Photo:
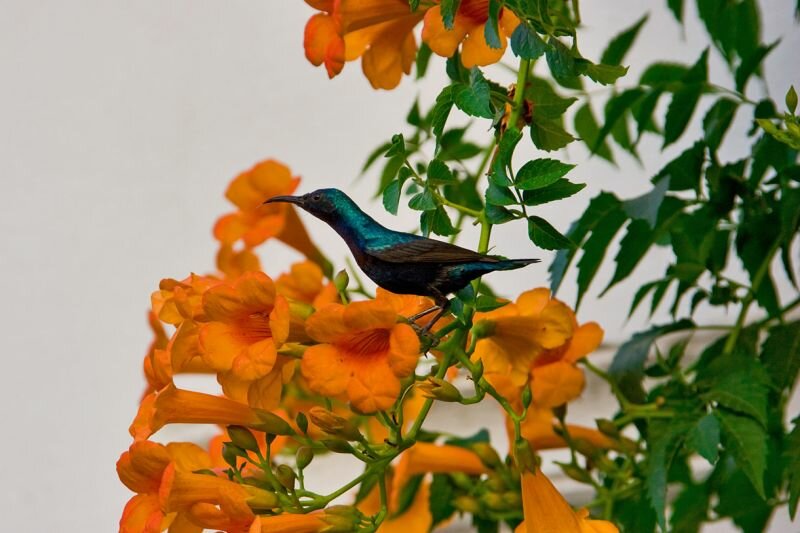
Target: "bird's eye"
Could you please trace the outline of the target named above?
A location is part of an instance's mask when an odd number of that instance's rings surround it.
[[[312,197],[312,201],[317,202],[319,202],[321,199],[321,195],[319,194],[314,194]]]

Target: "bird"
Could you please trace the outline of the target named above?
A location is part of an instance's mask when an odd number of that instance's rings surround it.
[[[439,312],[420,330],[425,333],[448,311],[449,303],[447,296],[463,288],[476,278],[494,271],[513,270],[537,263],[540,259],[508,259],[491,255],[486,255],[449,243],[386,228],[366,213],[344,192],[335,188],[324,188],[298,196],[285,195],[270,197],[264,204],[281,202],[293,204],[326,223],[336,231],[348,246],[356,262],[365,275],[379,286],[393,293],[431,297],[435,305],[406,319],[413,325],[417,320],[434,312]]]

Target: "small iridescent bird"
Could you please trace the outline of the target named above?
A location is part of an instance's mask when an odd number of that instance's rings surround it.
[[[436,305],[407,319],[413,324],[416,320],[433,312],[439,311],[424,328],[423,332],[429,330],[434,323],[446,313],[449,301],[446,296],[464,287],[476,278],[493,271],[517,269],[540,261],[536,259],[507,259],[478,253],[452,244],[386,228],[369,216],[346,193],[334,188],[315,190],[302,196],[277,196],[269,199],[264,203],[285,202],[294,204],[330,225],[346,242],[359,266],[367,276],[379,286],[394,293],[432,297]]]

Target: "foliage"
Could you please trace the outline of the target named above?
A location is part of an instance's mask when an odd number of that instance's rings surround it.
[[[481,227],[476,252],[488,253],[494,226],[525,223],[532,247],[555,252],[549,268],[551,287],[521,291],[509,301],[496,295],[485,280],[477,280],[452,296],[448,316],[434,325],[418,315],[434,303],[427,298],[368,290],[353,269],[334,270],[289,205],[261,205],[266,198],[294,193],[299,181],[284,164],[266,160],[234,179],[226,194],[236,207],[215,224],[218,273],[162,281],[152,300],[151,324],[156,337],[144,360],[148,389],[130,431],[136,441],[117,463],[121,480],[135,493],[123,513],[121,531],[208,527],[228,531],[427,531],[457,515],[467,515],[477,531],[497,531],[499,526],[585,531],[699,531],[706,521],[730,518],[742,531],[762,531],[775,510],[785,505],[794,518],[800,497],[800,418],[786,409],[800,370],[800,322],[792,317],[799,304],[796,255],[800,216],[800,123],[794,86],[780,104],[758,94],[751,79],[764,76],[764,61],[778,45],[761,36],[761,6],[754,0],[696,2],[708,45],[688,64],[659,61],[644,67],[638,81],[629,80],[626,57],[648,30],[648,16],[619,31],[600,54],[579,48],[579,0],[444,0],[437,2],[386,0],[381,12],[361,13],[345,0],[316,9],[305,30],[306,57],[335,77],[348,61],[359,60],[373,88],[393,89],[413,69],[420,80],[442,55],[448,82],[429,105],[414,101],[404,128],[369,154],[363,172],[378,175],[376,194],[392,215],[406,209],[418,212],[420,234],[456,241],[468,223]],[[576,311],[593,288],[605,299],[621,283],[637,288],[626,313],[668,311],[667,318],[623,342],[607,370],[585,359],[602,341],[600,325],[578,322],[575,311],[554,297],[575,270]],[[639,148],[645,138],[675,156],[650,179],[650,191],[631,199],[609,189],[584,199],[585,175],[562,149],[575,143],[612,165],[625,153],[640,162]],[[506,455],[492,448],[486,430],[470,435],[446,435],[424,426],[435,401],[471,406],[489,396],[502,407],[510,443]],[[619,407],[610,419],[597,419],[597,429],[567,423],[567,404],[581,394],[587,371],[605,382]],[[586,513],[573,511],[540,469],[539,449],[567,447],[570,460],[556,466],[595,493]],[[329,453],[353,456],[364,468],[334,492],[322,495],[305,487],[305,473],[316,456]],[[220,424],[226,429],[205,449],[186,443],[156,444],[148,439],[164,425],[172,423]],[[272,238],[285,242],[308,258],[274,279],[263,273],[255,249]],[[215,375],[222,397],[176,388],[174,375],[198,372]],[[538,206],[589,204],[567,229],[542,218]],[[516,83],[503,87],[486,68],[500,61],[507,46],[515,58]],[[725,148],[737,119],[748,123],[747,150],[730,158]],[[734,310],[734,324],[704,324],[697,310],[702,307]],[[708,61],[721,58],[733,83],[728,87],[712,79]],[[686,19],[683,0],[666,1],[680,26]],[[663,262],[661,272],[636,268],[645,260]],[[536,158],[520,162],[521,146],[536,148]],[[417,50],[412,31],[422,24],[422,44]],[[355,38],[371,40],[365,46],[347,50]],[[693,123],[703,126],[699,138],[689,138]],[[535,63],[546,65],[548,75],[534,75]],[[331,504],[352,493],[353,505]],[[613,259],[611,279],[598,279]],[[431,353],[436,362],[426,365],[419,357]],[[777,290],[782,276],[793,290]]]

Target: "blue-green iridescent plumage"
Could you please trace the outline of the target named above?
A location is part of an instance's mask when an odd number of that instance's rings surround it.
[[[360,268],[379,286],[397,294],[411,294],[432,297],[439,307],[447,306],[446,295],[464,287],[472,280],[493,271],[517,269],[539,261],[535,259],[506,259],[482,254],[444,242],[389,229],[380,224],[362,210],[353,200],[340,190],[331,188],[317,190],[302,196],[284,196],[270,199],[266,202],[289,202],[297,205],[330,225],[346,242]]]

